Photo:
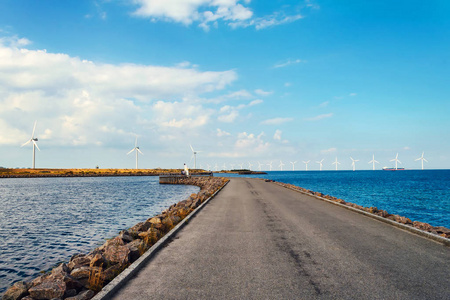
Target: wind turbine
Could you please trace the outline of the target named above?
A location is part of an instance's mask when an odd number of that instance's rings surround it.
[[[372,163],[373,165],[373,170],[375,170],[375,163],[380,163],[374,159],[374,153],[373,155],[373,159],[367,163],[370,163],[368,164]]]
[[[216,172],[217,170],[218,172],[218,165],[219,164],[215,163],[215,168],[214,166]]]
[[[351,157],[350,157],[352,161],[353,172],[354,171],[355,171],[356,166],[356,162],[360,161],[358,160],[356,160]]]
[[[230,164],[231,168],[231,170],[234,170],[234,164]]]
[[[305,170],[308,171],[308,163],[311,161],[309,160],[307,161],[303,161],[304,164],[305,162],[306,168]]]
[[[290,162],[292,165],[292,170],[295,171],[295,164],[298,162],[296,161],[294,162]]]
[[[253,165],[252,166],[251,162],[248,162],[249,168],[250,171],[251,169]]]
[[[398,163],[400,163],[401,165],[401,163],[398,159],[398,154],[397,152],[395,159],[389,160],[391,161],[395,161],[395,168],[397,171],[398,167]]]
[[[31,142],[33,143],[33,149],[32,164],[32,168],[35,169],[35,148],[37,148],[40,152],[40,150],[36,142],[38,141],[38,138],[35,138],[34,135],[36,127],[37,121],[35,121],[32,133],[31,138],[20,147],[22,147],[26,145]]]
[[[336,156],[335,162],[331,163],[336,165],[336,172],[338,169],[338,164],[340,164],[337,159],[337,158]]]
[[[226,171],[226,164],[224,163],[222,167],[224,171],[225,169]]]
[[[211,167],[211,165],[207,164],[207,170],[210,171]]]
[[[142,153],[137,145],[137,137],[136,135],[135,146],[132,150],[127,153],[127,155],[131,154],[134,151],[136,151],[136,169],[138,169],[138,153],[141,153],[143,156],[143,153]]]
[[[272,171],[272,161],[266,165],[270,166],[269,167],[269,171]]]
[[[193,156],[194,160],[194,169],[196,169],[196,157],[197,153],[199,153],[202,151],[195,151],[193,147],[192,146],[191,144],[190,147],[192,151],[193,154],[191,158],[191,160]]]
[[[258,161],[258,168],[260,172],[262,169],[263,168],[261,168],[263,164]]]
[[[423,152],[421,157],[414,160],[416,161],[421,160],[421,165],[423,171],[424,167],[423,162],[425,162],[423,161],[428,162],[424,157],[424,152]]]
[[[320,160],[322,161],[316,161],[316,164],[317,162],[320,166],[320,171],[322,171],[322,167],[324,159]]]
[[[281,171],[283,171],[283,166],[285,165],[280,159],[280,165],[279,166]]]
[[[240,169],[243,169],[243,163],[237,165],[241,166],[240,167]]]

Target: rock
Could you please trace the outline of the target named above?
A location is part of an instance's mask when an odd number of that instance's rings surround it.
[[[78,295],[66,298],[65,300],[88,300],[92,298],[95,294],[94,291],[90,290],[87,290],[80,292]]]
[[[27,295],[29,296],[25,296],[24,298],[21,298],[21,300],[34,300],[31,296]]]
[[[53,275],[51,276],[60,275],[65,275],[69,273],[70,271],[69,267],[64,263],[61,263],[58,267],[54,268],[51,273]]]
[[[113,279],[123,271],[124,267],[123,267],[118,264],[117,264],[110,267],[103,271],[101,275],[102,277],[103,282],[106,283],[112,280]]]
[[[118,243],[110,243],[104,250],[104,251],[103,255],[106,260],[113,263],[118,263],[122,265],[125,265],[129,263],[129,257],[130,251],[127,247],[122,244]],[[118,240],[122,241],[121,239]]]
[[[82,254],[78,254],[78,255],[73,256],[68,264],[68,266],[70,269],[71,270],[82,267],[83,266],[89,266],[90,262],[90,258],[86,255]]]
[[[105,260],[102,254],[100,253],[96,253],[92,258],[90,261],[90,267],[101,267],[105,262]]]
[[[124,230],[119,233],[119,238],[121,238],[125,244],[130,242],[134,240],[133,239],[131,235],[130,235],[128,231]]]
[[[84,266],[73,270],[72,271],[69,275],[75,279],[80,280],[80,279],[89,278],[89,275],[91,271],[91,268],[89,267]]]
[[[42,283],[29,289],[29,293],[31,297],[38,300],[43,299],[45,299],[62,298],[66,290],[66,285],[63,281],[57,280],[51,280],[47,279]]]
[[[28,295],[28,290],[31,286],[31,284],[22,281],[18,281],[20,282],[17,282],[6,291],[2,298],[2,300],[14,300],[23,299],[21,298]]]
[[[125,244],[122,239],[118,236],[116,237],[111,239],[105,242],[102,246],[97,249],[104,252],[107,248],[112,247],[122,246]]]
[[[162,222],[161,218],[157,217],[153,217],[152,219],[151,217],[148,221],[153,224],[161,224]]]
[[[77,290],[75,289],[69,289],[68,291],[67,289],[64,295],[65,298],[72,297],[76,296],[77,294]]]
[[[131,263],[137,260],[146,249],[143,241],[139,239],[137,239],[125,245],[129,250],[130,251],[129,255],[130,261]]]

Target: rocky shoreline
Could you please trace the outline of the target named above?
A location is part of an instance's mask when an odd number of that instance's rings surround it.
[[[290,184],[268,180],[266,179],[265,181],[273,182],[279,185],[289,189],[297,191],[314,196],[322,198],[344,205],[379,216],[398,223],[416,228],[423,231],[438,235],[445,238],[450,239],[450,229],[442,226],[433,226],[427,223],[417,221],[413,221],[406,217],[393,214],[389,214],[387,211],[378,209],[377,207],[365,207],[349,202],[343,200],[335,197],[306,189]]]
[[[17,282],[7,290],[1,300],[38,300],[51,299],[84,300],[90,299],[108,283],[135,261],[196,208],[226,184],[230,180],[222,177],[191,177],[181,179],[176,183],[181,184],[200,186],[200,191],[196,194],[192,194],[189,198],[171,206],[160,214],[150,218],[144,222],[141,222],[126,230],[121,231],[119,235],[107,241],[101,246],[86,254],[79,254],[73,255],[68,263],[62,263],[51,271],[28,282],[21,281]]]

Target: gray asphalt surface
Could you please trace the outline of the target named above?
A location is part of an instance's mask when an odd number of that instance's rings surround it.
[[[188,225],[115,295],[113,299],[450,299],[450,249],[443,245],[348,210],[258,179],[237,178],[232,180]]]

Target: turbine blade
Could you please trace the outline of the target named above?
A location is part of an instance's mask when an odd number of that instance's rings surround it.
[[[191,144],[190,143],[190,147],[193,153],[194,152],[195,152]]]
[[[139,153],[143,155],[142,151],[140,149],[136,148],[136,149]]]
[[[33,129],[31,138],[33,139],[34,137],[34,135],[36,127],[37,121],[35,121]]]
[[[20,146],[22,147],[30,143],[32,140],[31,139],[29,140]]]
[[[33,140],[33,143],[39,151],[40,151],[40,150],[36,142]]]
[[[422,159],[426,162],[429,162],[424,158]]]
[[[137,147],[137,137],[136,135],[135,143],[135,147]]]
[[[136,148],[134,148],[128,152],[127,155],[128,155],[133,152]]]

